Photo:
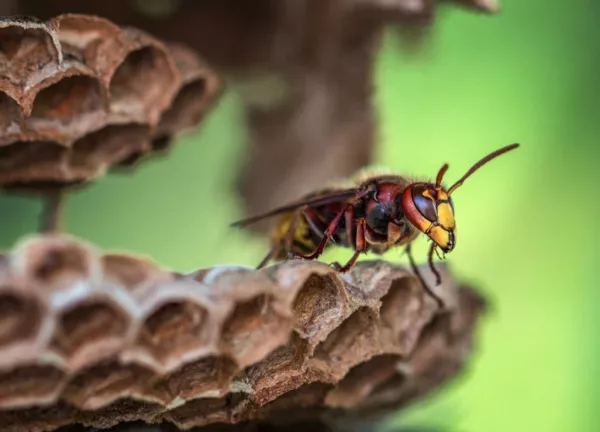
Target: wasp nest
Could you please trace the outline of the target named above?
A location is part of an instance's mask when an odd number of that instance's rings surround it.
[[[203,425],[249,421],[313,420],[328,415],[341,418],[395,409],[428,392],[458,372],[471,351],[473,331],[485,303],[472,289],[457,284],[446,270],[439,293],[447,303],[446,310],[440,310],[409,271],[383,262],[364,262],[342,277],[324,263],[296,261],[278,264],[259,271],[240,267],[218,267],[181,275],[162,268],[146,259],[120,254],[102,254],[94,247],[65,235],[52,234],[30,238],[0,258],[0,431],[45,431],[77,423],[105,429],[121,422],[140,420],[149,423],[169,422],[183,429]]]
[[[180,46],[169,46],[137,29],[119,27],[107,20],[95,16],[66,14],[45,22],[25,17],[9,17],[0,20],[0,187],[34,189],[44,186],[60,187],[84,183],[103,175],[111,166],[128,164],[142,156],[166,148],[173,134],[197,124],[218,93],[219,83],[214,73],[190,51]]]

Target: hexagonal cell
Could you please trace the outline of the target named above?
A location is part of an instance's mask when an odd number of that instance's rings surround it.
[[[73,175],[88,178],[97,174],[108,166],[139,152],[146,152],[150,150],[150,130],[147,126],[135,124],[127,124],[123,125],[110,125],[83,137],[75,142],[69,160],[69,165]]]
[[[115,305],[104,300],[89,300],[85,303],[76,305],[61,313],[58,318],[54,336],[51,343],[51,347],[68,359],[72,367],[78,367],[96,361],[100,358],[109,355],[121,346],[127,333],[130,319],[125,312]]]
[[[337,325],[344,317],[349,309],[346,298],[342,291],[344,288],[340,281],[333,275],[319,275],[313,274],[307,278],[295,299],[293,305],[295,320],[294,329],[302,336],[316,342],[322,341]]]
[[[53,181],[60,181],[64,180],[64,175],[61,162],[65,159],[66,153],[65,148],[53,142],[47,141],[33,141],[29,142],[19,141],[6,146],[0,146],[0,183],[4,186],[8,186],[20,184],[30,184],[38,182]]]
[[[159,306],[157,310],[147,317],[139,334],[137,344],[148,350],[155,359],[164,364],[170,363],[171,358],[176,360],[180,356],[205,347],[208,342],[209,333],[206,324],[208,313],[202,306],[184,301],[173,301]]]
[[[48,37],[49,37],[44,30],[37,28],[33,28],[29,29],[16,26],[0,26],[0,52],[5,60],[8,62],[14,59],[18,56],[22,49],[27,49],[29,44],[36,44]]]
[[[81,75],[77,75],[64,78],[40,91],[35,97],[31,114],[27,125],[36,132],[50,136],[58,140],[66,140],[77,137],[101,121],[104,116],[102,92],[100,83],[93,77]]]
[[[170,374],[161,382],[160,386],[166,387],[173,398],[181,398],[185,400],[208,397],[221,397],[227,393],[233,376],[237,370],[237,366],[233,360],[227,357],[217,356],[213,356],[186,364]]]
[[[164,155],[169,151],[175,140],[175,136],[167,135],[156,135],[151,138],[150,145],[142,149],[131,153],[125,157],[115,161],[115,166],[111,168],[115,171],[123,170],[124,171],[136,166],[143,158]]]
[[[21,112],[19,106],[15,100],[3,92],[0,92],[0,143],[6,137],[18,134],[21,130]]]
[[[170,108],[163,113],[158,129],[165,134],[170,134],[190,128],[197,124],[202,118],[207,106],[206,93],[206,83],[205,79],[199,79],[186,84],[182,87],[176,96]]]
[[[39,330],[42,320],[43,309],[39,302],[31,298],[27,298],[10,292],[0,292],[0,349],[17,342],[23,342],[29,340],[33,341]]]
[[[166,54],[154,47],[145,47],[130,53],[116,71],[110,83],[111,111],[120,114],[130,115],[132,119],[146,120],[155,116],[157,108],[164,106],[165,88],[170,87],[176,78],[169,64]]]
[[[64,372],[52,366],[36,365],[23,365],[13,370],[5,371],[0,374],[0,407],[6,409],[33,405],[44,404],[53,401],[58,394],[61,385],[65,377]]]
[[[44,66],[62,59],[62,53],[56,36],[49,31],[45,24],[38,20],[32,19],[9,17],[5,17],[0,20],[0,58],[4,59],[3,66],[0,70],[0,75],[6,79],[0,87],[8,86],[2,90],[6,90],[9,86],[19,94],[11,94],[14,98],[19,99],[25,90],[26,86],[38,81],[45,75]]]
[[[89,279],[94,271],[94,256],[86,247],[74,241],[60,237],[51,239],[39,238],[26,244],[18,253],[23,263],[23,270],[30,283],[35,283],[41,289],[49,292],[66,288],[77,281]]]
[[[375,388],[398,374],[398,371],[396,366],[400,358],[395,355],[384,354],[376,356],[365,362],[353,367],[327,396],[325,400],[325,405],[336,408],[350,408],[354,406],[372,393]]]
[[[81,409],[90,410],[96,410],[106,406],[119,399],[143,393],[144,388],[148,387],[148,383],[156,379],[153,372],[138,365],[132,364],[122,364],[117,361],[105,361],[81,371],[69,381],[63,393],[62,397],[71,404]]]
[[[292,326],[291,318],[279,316],[272,307],[273,300],[270,296],[262,294],[244,302],[238,303],[230,314],[223,326],[221,338],[222,349],[234,358],[241,367],[254,363],[262,359],[273,350],[285,342]]]
[[[329,334],[326,340],[319,344],[315,349],[314,358],[310,360],[311,367],[322,375],[320,379],[327,382],[335,382],[343,377],[349,369],[359,363],[363,362],[379,352],[380,346],[377,314],[366,306],[358,309],[337,328]]]
[[[283,394],[293,390],[303,384],[310,379],[306,371],[304,366],[309,353],[308,343],[293,332],[288,343],[272,352],[264,359],[260,362],[252,365],[246,368],[244,382],[248,383],[252,389],[250,396],[255,403],[262,405],[275,399]]]
[[[76,14],[65,14],[54,18],[52,22],[57,23],[58,31],[58,36],[62,43],[72,46],[76,46],[85,53],[89,50],[89,55],[85,55],[95,68],[97,65],[94,60],[107,61],[105,56],[98,55],[98,51],[103,52],[107,47],[103,45],[117,44],[118,42],[113,40],[120,32],[119,27],[113,23],[99,16]]]
[[[144,159],[151,157],[165,155],[170,149],[175,139],[173,136],[162,135],[160,136],[153,137],[150,143],[150,149],[148,150],[134,152],[122,159],[116,162],[114,167],[114,171],[122,170],[123,171],[133,168]]]
[[[411,352],[417,342],[422,329],[433,317],[433,310],[426,301],[426,294],[414,278],[406,277],[392,281],[389,291],[381,300],[380,314],[381,318],[381,333],[383,338],[389,340],[391,344],[398,346],[402,353],[407,354]]]
[[[129,291],[134,291],[139,288],[149,285],[165,282],[172,280],[173,276],[169,273],[162,270],[155,264],[149,260],[134,256],[115,254],[104,254],[102,259],[104,278],[110,282],[118,284],[123,288]]]

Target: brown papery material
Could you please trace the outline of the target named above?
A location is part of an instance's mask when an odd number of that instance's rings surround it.
[[[67,14],[43,21],[28,17],[10,17],[0,19],[0,187],[37,190],[82,184],[103,175],[110,167],[125,163],[168,146],[174,135],[199,123],[210,104],[217,97],[220,85],[216,75],[188,48],[169,46],[142,31],[127,27],[120,27],[105,19],[89,15]]]
[[[471,353],[474,330],[485,303],[472,289],[458,284],[446,267],[443,271],[444,283],[436,289],[448,307],[441,311],[408,270],[380,261],[360,262],[349,274],[341,275],[322,262],[288,261],[257,271],[250,268],[226,266],[182,274],[161,268],[149,259],[122,254],[101,252],[95,247],[72,237],[55,234],[28,238],[0,258],[0,431],[46,431],[77,423],[105,429],[125,422],[170,423],[182,429],[225,423],[255,422],[284,423],[376,417],[401,407],[426,394],[457,374]]]

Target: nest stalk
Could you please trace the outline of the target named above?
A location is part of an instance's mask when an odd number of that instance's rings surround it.
[[[43,205],[40,217],[39,232],[42,233],[55,233],[60,231],[63,220],[63,210],[65,203],[65,193],[61,190],[55,190],[45,194],[43,198]]]

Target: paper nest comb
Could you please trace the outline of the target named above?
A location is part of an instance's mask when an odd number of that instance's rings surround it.
[[[471,289],[456,283],[447,269],[443,269],[444,282],[437,290],[448,306],[441,311],[409,271],[383,262],[362,262],[342,277],[326,264],[294,260],[257,270],[240,267],[220,267],[182,274],[166,270],[146,259],[120,254],[102,253],[93,246],[66,235],[53,234],[28,238],[0,258],[0,429],[4,431],[47,431],[77,423],[104,429],[126,421],[167,422],[183,429],[211,424],[284,419],[361,416],[383,410],[394,410],[431,390],[459,372],[472,350],[473,332],[486,303]]]
[[[196,125],[219,93],[220,85],[218,78],[194,53],[182,46],[168,45],[137,29],[118,26],[105,19],[89,15],[65,14],[44,22],[28,17],[10,17],[0,19],[0,187],[37,188],[43,186],[67,186],[84,183],[100,176],[115,165],[129,165],[143,156],[168,147],[171,138],[178,132]]]

